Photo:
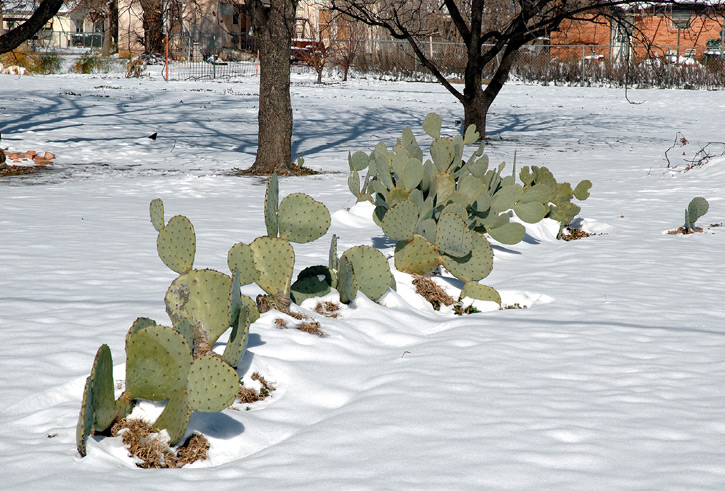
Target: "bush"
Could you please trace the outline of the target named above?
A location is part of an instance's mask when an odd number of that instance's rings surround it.
[[[33,56],[33,64],[30,69],[33,73],[44,74],[51,74],[59,72],[61,69],[62,65],[60,57],[56,52],[45,52]]]
[[[71,68],[71,72],[86,74],[107,71],[109,67],[109,62],[104,58],[91,52],[85,52],[80,58]]]

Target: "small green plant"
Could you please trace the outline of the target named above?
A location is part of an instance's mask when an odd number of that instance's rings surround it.
[[[61,57],[56,53],[52,51],[41,53],[34,56],[33,65],[31,69],[34,73],[43,74],[51,74],[60,72],[62,66]]]
[[[72,65],[71,70],[73,73],[87,74],[107,71],[109,66],[108,60],[89,51],[82,54],[80,58]]]
[[[692,233],[696,231],[700,231],[702,230],[695,227],[695,222],[709,211],[709,204],[703,197],[697,197],[692,199],[685,211],[685,223],[683,227],[685,233]]]

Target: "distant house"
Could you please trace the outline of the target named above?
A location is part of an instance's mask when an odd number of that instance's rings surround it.
[[[641,3],[633,6],[627,6],[591,13],[588,20],[564,21],[558,29],[550,34],[551,54],[565,59],[569,57],[580,59],[583,54],[591,59],[615,59],[627,56],[639,59],[655,56],[670,57],[673,61],[681,57],[693,57],[697,54],[701,54],[713,44],[712,40],[721,38],[723,34],[722,29],[725,19],[725,4],[715,3],[710,5],[700,2],[689,4],[680,4],[676,6]]]
[[[247,57],[253,50],[253,41],[254,35],[250,20],[246,14],[245,1],[221,0],[199,0],[195,2],[185,2],[169,3],[166,14],[171,52],[176,56],[194,59],[216,54],[228,59]],[[144,51],[143,41],[144,37],[143,11],[139,0],[119,0],[118,43],[120,53],[138,53]],[[319,35],[320,22],[329,24],[331,17],[326,0],[302,0],[299,4],[296,16],[295,38],[311,39]]]
[[[47,22],[45,26],[30,40],[29,44],[41,48],[46,47],[63,48],[76,46],[81,47],[101,46],[103,37],[103,21],[96,18],[77,2],[66,2],[61,8],[57,15]],[[7,31],[16,27],[32,16],[37,4],[33,1],[24,0],[9,1],[5,0],[2,6],[2,28]]]

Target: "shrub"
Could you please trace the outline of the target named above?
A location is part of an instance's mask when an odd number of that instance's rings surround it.
[[[71,68],[71,72],[86,74],[107,71],[110,63],[104,58],[91,52],[85,52],[80,58]]]

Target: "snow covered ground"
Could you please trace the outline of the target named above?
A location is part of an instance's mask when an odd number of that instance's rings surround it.
[[[174,275],[158,258],[147,206],[154,197],[164,199],[167,217],[183,213],[193,222],[197,235],[196,265],[226,271],[226,254],[231,245],[263,235],[264,180],[231,176],[231,169],[251,166],[256,146],[257,80],[230,82],[176,82],[103,76],[0,77],[0,146],[13,151],[48,151],[57,155],[53,170],[22,178],[0,178],[0,458],[3,489],[167,489],[365,489],[590,489],[725,490],[725,225],[725,186],[725,158],[687,172],[667,172],[664,154],[680,131],[691,143],[668,154],[682,171],[682,150],[690,156],[709,141],[724,141],[725,98],[721,92],[650,90],[624,92],[617,89],[507,85],[490,113],[488,155],[498,161],[548,166],[560,181],[592,180],[591,196],[582,206],[583,228],[601,234],[573,242],[556,241],[546,225],[530,226],[527,240],[515,246],[495,246],[495,271],[482,282],[500,290],[504,303],[529,307],[456,317],[421,304],[401,274],[397,293],[389,292],[379,306],[360,295],[336,320],[316,316],[329,337],[321,338],[293,329],[276,329],[270,312],[252,326],[250,346],[241,366],[260,373],[278,388],[266,401],[216,414],[193,414],[189,429],[203,432],[211,440],[210,459],[179,470],[138,470],[117,439],[90,438],[87,458],[76,454],[75,429],[84,383],[97,348],[107,342],[114,354],[115,379],[123,380],[124,336],[136,316],[167,322],[162,298]],[[370,150],[381,140],[391,145],[406,125],[427,143],[419,124],[431,110],[442,115],[446,132],[454,135],[463,108],[439,85],[363,80],[314,86],[311,76],[296,75],[292,87],[295,122],[294,151],[323,175],[281,179],[281,195],[302,191],[327,204],[334,218],[329,234],[313,244],[296,245],[297,269],[326,262],[330,234],[340,235],[339,250],[368,243],[391,255],[393,247],[347,191],[347,151]],[[699,222],[705,233],[678,237],[665,233],[683,224],[685,207],[695,195],[707,198],[711,210]]]

